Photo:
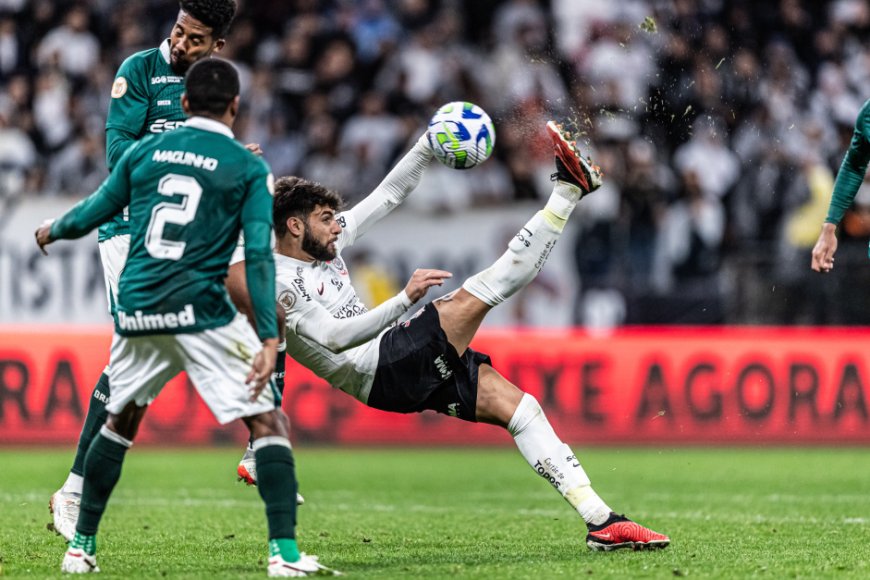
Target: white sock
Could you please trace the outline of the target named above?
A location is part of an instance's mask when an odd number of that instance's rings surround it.
[[[559,182],[557,182],[545,207],[544,211],[548,213],[551,223],[561,231],[574,209],[582,193],[577,187]]]
[[[70,472],[66,480],[61,489],[62,493],[70,493],[81,494],[83,490],[83,476]]]
[[[524,458],[540,476],[549,481],[553,486],[581,516],[587,524],[599,525],[608,518],[611,510],[591,487],[591,482],[570,447],[561,441],[552,428],[537,400],[529,394],[524,394],[507,427]]]
[[[525,225],[509,243],[507,251],[488,268],[467,279],[463,285],[464,289],[490,306],[497,306],[529,283],[542,268],[561,233],[547,218],[544,211],[540,211]]]
[[[582,192],[574,186],[557,182],[544,209],[534,215],[509,243],[507,251],[488,268],[465,281],[463,288],[490,306],[497,306],[529,283],[540,271],[560,236]]]

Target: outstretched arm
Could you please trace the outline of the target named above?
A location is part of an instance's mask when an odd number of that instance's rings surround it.
[[[336,318],[321,305],[312,300],[309,295],[300,293],[293,287],[285,289],[279,296],[279,302],[292,304],[287,312],[287,331],[307,338],[323,346],[333,352],[340,352],[364,343],[373,338],[395,321],[416,302],[423,297],[432,286],[442,285],[444,280],[452,276],[449,272],[440,270],[420,269],[415,271],[405,288],[400,293],[371,310],[360,315],[342,319]],[[293,293],[291,297],[285,293]]]
[[[288,315],[287,324],[287,331],[309,339],[336,353],[341,352],[369,341],[394,322],[411,307],[412,303],[403,291],[397,295],[369,311],[357,316],[341,319],[336,318],[321,305],[312,302],[305,310],[305,317],[292,317]]]
[[[404,201],[417,186],[433,155],[425,132],[375,189],[372,193],[351,209],[341,214],[339,220],[343,228],[343,232],[339,242],[341,248],[349,246],[360,236],[367,232],[373,224],[384,217]]]
[[[130,203],[129,173],[127,167],[133,147],[122,158],[119,170],[111,173],[95,192],[78,203],[58,219],[45,222],[36,231],[36,242],[45,254],[45,246],[59,239],[76,239],[85,235],[115,215]]]

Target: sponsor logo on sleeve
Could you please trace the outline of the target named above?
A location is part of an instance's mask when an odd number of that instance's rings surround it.
[[[295,305],[297,300],[296,294],[292,290],[288,289],[280,293],[277,300],[280,305],[284,308],[285,312],[289,313]]]
[[[360,301],[356,295],[353,295],[347,303],[346,303],[333,314],[334,318],[341,319],[349,318],[363,314],[368,311],[367,307]]]
[[[304,280],[301,278],[296,278],[290,283],[297,294],[307,302],[310,302],[312,299],[310,295],[307,291],[305,287]]]
[[[111,93],[111,97],[116,99],[122,97],[127,91],[128,86],[127,81],[124,77],[119,76],[115,80],[112,86]]]

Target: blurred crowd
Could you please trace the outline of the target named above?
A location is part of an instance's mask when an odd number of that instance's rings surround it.
[[[471,207],[546,199],[553,156],[542,128],[549,117],[568,122],[580,142],[606,171],[606,186],[582,203],[574,252],[582,286],[577,296],[577,323],[594,310],[601,324],[676,323],[868,324],[870,313],[859,291],[870,225],[870,188],[864,188],[844,222],[836,272],[827,277],[809,275],[809,253],[825,216],[836,171],[849,142],[856,114],[870,93],[870,0],[624,0],[242,0],[222,55],[237,64],[242,74],[243,109],[235,130],[240,141],[260,143],[276,175],[298,173],[337,189],[352,203],[372,189],[423,128],[429,115],[443,102],[468,99],[491,114],[498,134],[494,158],[458,179],[457,172],[434,166],[411,200],[419,211],[451,212]],[[105,178],[104,125],[112,76],[124,57],[157,45],[169,32],[178,10],[177,0],[112,1],[0,0],[0,205],[22,196],[87,195]]]

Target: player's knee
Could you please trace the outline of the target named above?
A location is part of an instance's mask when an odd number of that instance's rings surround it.
[[[531,424],[542,419],[546,420],[543,410],[536,398],[532,394],[521,392],[520,398],[513,410],[512,415],[507,425],[508,431],[515,437],[523,433]]]
[[[462,287],[468,292],[490,306],[495,306],[503,302],[531,281],[538,271],[530,269],[497,267],[501,264],[497,264],[476,274],[465,281]]]
[[[478,387],[476,412],[478,421],[494,424],[507,427],[523,397],[524,393],[489,365],[484,364],[479,367],[478,374]]]

